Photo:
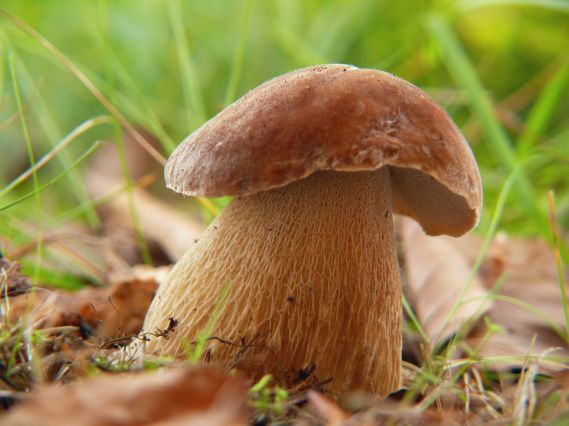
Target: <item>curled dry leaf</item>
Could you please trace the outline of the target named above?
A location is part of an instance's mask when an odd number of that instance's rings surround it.
[[[188,369],[175,369],[136,373],[125,373],[118,375],[102,375],[93,379],[87,379],[66,386],[48,385],[38,387],[30,397],[15,407],[13,411],[3,419],[2,425],[11,426],[140,426],[146,425],[161,426],[231,426],[246,425],[248,417],[247,402],[247,387],[241,378],[229,376],[209,366],[198,366]]]
[[[491,304],[487,298],[488,292],[478,277],[473,278],[453,316],[447,322],[447,318],[469,279],[472,266],[470,261],[465,254],[457,250],[453,242],[454,238],[445,236],[435,237],[427,236],[416,222],[405,217],[400,221],[408,288],[416,312],[432,346],[445,339],[457,331],[463,322],[471,318],[478,313],[483,313],[488,310]]]
[[[75,292],[41,290],[32,296],[23,296],[13,300],[10,309],[10,318],[15,319],[23,315],[31,298],[34,307],[28,318],[29,323],[38,328],[55,327],[65,325],[88,326],[96,332],[97,336],[104,340],[112,339],[138,333],[143,323],[146,312],[158,285],[158,280],[168,268],[157,268],[155,275],[149,274],[124,278],[105,288],[88,288]]]

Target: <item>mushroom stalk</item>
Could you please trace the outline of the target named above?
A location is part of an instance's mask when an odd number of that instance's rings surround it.
[[[235,346],[215,339],[209,340],[204,354],[209,360],[238,368],[255,377],[270,372],[281,385],[295,385],[301,369],[315,365],[314,375],[320,380],[333,379],[327,389],[342,393],[354,389],[364,389],[379,395],[385,395],[400,388],[402,327],[400,278],[393,233],[390,174],[387,166],[372,172],[319,172],[283,187],[234,199],[209,227],[196,246],[180,260],[158,292],[147,315],[143,330],[149,332],[166,328],[170,316],[178,321],[177,330],[167,339],[155,338],[147,344],[146,353],[184,356],[184,340],[193,341],[197,333],[206,327],[223,288],[229,283],[230,293],[225,306],[215,324],[212,336],[244,346]]]

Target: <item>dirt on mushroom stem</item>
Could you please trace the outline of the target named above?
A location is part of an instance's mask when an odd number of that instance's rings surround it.
[[[312,363],[316,366],[314,375],[321,380],[333,378],[327,389],[341,393],[360,388],[383,396],[399,388],[401,361],[401,294],[399,272],[394,244],[389,170],[384,168],[371,172],[319,172],[284,187],[233,200],[208,229],[194,249],[185,255],[159,289],[146,318],[144,327],[146,331],[164,328],[170,316],[179,320],[177,331],[167,339],[154,339],[147,343],[146,353],[184,357],[184,340],[193,341],[197,333],[205,328],[225,285],[231,283],[230,295],[211,334],[227,341],[249,343],[255,340],[256,346],[241,352],[236,363],[235,357],[240,348],[215,340],[208,341],[206,352],[209,361],[235,367],[256,378],[270,372],[284,387],[294,384],[299,371]]]

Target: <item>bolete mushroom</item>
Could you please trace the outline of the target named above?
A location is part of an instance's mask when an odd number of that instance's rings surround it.
[[[177,330],[166,339],[156,338],[147,343],[146,353],[183,356],[187,345],[206,327],[223,288],[230,282],[230,294],[217,320],[205,354],[209,360],[233,366],[254,376],[271,373],[281,385],[292,385],[310,364],[317,379],[332,379],[328,388],[340,393],[359,388],[382,396],[400,388],[402,332],[401,285],[394,238],[392,212],[402,213],[416,219],[428,234],[462,235],[477,223],[481,201],[481,185],[477,165],[468,144],[447,114],[420,89],[388,73],[344,65],[326,65],[300,69],[267,82],[233,103],[185,139],[168,160],[165,173],[168,187],[183,194],[209,197],[236,196],[208,228],[196,246],[181,259],[159,289],[145,319],[144,330],[150,332],[167,327],[169,316],[177,320]]]

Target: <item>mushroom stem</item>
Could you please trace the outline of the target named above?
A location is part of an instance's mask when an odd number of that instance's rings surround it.
[[[243,345],[256,344],[245,349],[210,339],[206,352],[208,359],[238,368],[256,377],[269,372],[283,385],[294,385],[302,369],[314,364],[314,375],[320,380],[332,379],[328,389],[338,392],[361,388],[382,396],[399,389],[401,362],[401,287],[394,239],[391,209],[391,188],[389,170],[385,167],[373,172],[319,172],[283,187],[233,200],[210,226],[195,248],[180,260],[165,283],[161,285],[148,313],[144,327],[147,332],[165,328],[171,316],[178,321],[177,331],[167,339],[154,339],[148,343],[147,353],[184,356],[184,338],[191,342],[199,331],[205,328],[224,286],[230,283],[230,295],[215,325],[212,336]]]

